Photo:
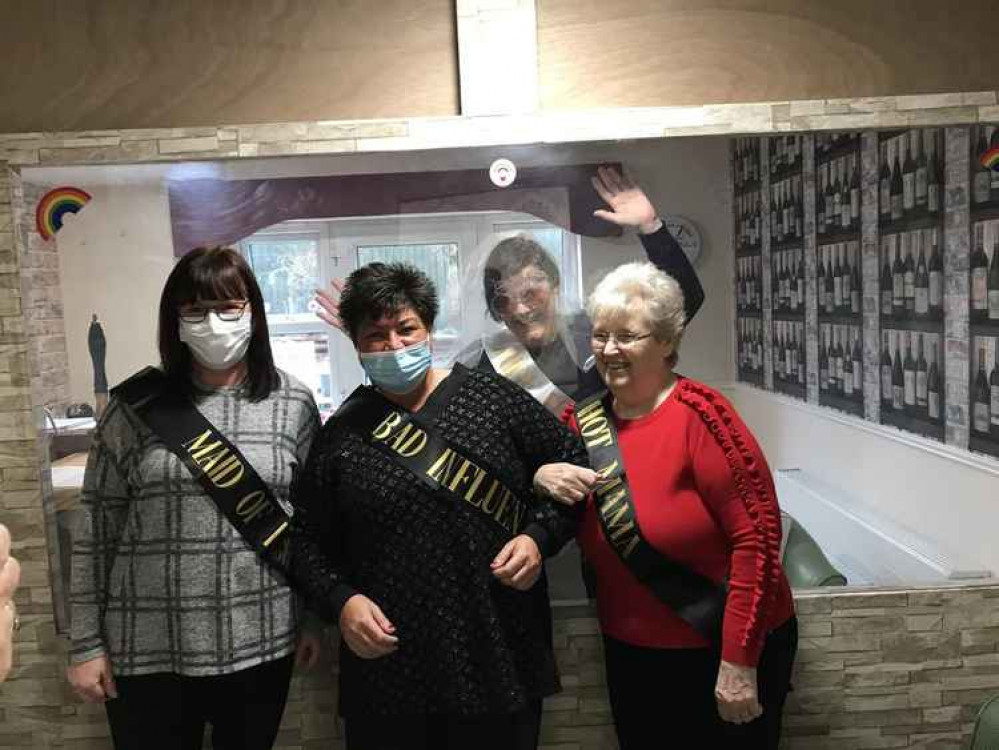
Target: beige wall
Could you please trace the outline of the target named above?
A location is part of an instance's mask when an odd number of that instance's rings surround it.
[[[705,303],[686,333],[681,350],[680,372],[715,385],[734,379],[733,349],[734,345],[731,303],[732,266],[730,222],[720,218],[730,213],[730,199],[727,188],[728,172],[728,140],[723,138],[684,138],[590,147],[583,152],[593,161],[619,159],[626,171],[643,186],[661,214],[678,214],[692,220],[702,234],[702,251],[695,267],[706,294]],[[646,259],[637,238],[630,233],[624,237],[611,239],[583,238],[583,276],[585,289],[589,292],[604,272],[623,262]]]
[[[136,371],[159,360],[156,345],[158,303],[164,282],[173,265],[173,256],[166,191],[162,184],[83,185],[93,196],[92,202],[57,234],[69,371],[70,401],[93,403],[93,370],[87,342],[87,336],[92,315],[97,313],[107,340],[106,370],[109,385],[117,384]]]
[[[446,0],[346,0],[334,3],[323,0],[248,0],[242,3],[196,0],[66,3],[43,1],[6,3],[0,37],[5,63],[0,69],[0,132],[189,126],[240,123],[448,115],[459,113],[455,4]],[[989,0],[877,0],[538,0],[539,72],[543,109],[672,105],[870,96],[987,89],[994,86],[999,49],[993,42],[994,3]]]

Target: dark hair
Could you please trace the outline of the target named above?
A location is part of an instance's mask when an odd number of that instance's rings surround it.
[[[253,272],[238,251],[224,247],[199,247],[184,255],[177,263],[167,279],[160,299],[158,341],[162,366],[172,389],[189,395],[193,390],[191,351],[179,338],[179,308],[187,304],[210,300],[248,299],[251,309],[251,336],[246,356],[248,372],[246,390],[250,400],[259,401],[267,398],[280,382],[272,354],[263,298]]]
[[[557,288],[561,282],[558,267],[541,245],[526,235],[518,235],[501,241],[493,248],[487,260],[483,280],[487,308],[493,320],[499,321],[501,317],[497,308],[496,299],[501,293],[499,287],[508,278],[531,266],[535,266],[547,276],[553,288]]]
[[[438,296],[433,283],[427,275],[413,266],[400,262],[388,263],[374,262],[358,269],[348,276],[340,297],[339,315],[351,339],[356,342],[359,329],[367,320],[377,320],[387,315],[392,315],[404,308],[412,308],[428,330],[432,330],[439,308]]]

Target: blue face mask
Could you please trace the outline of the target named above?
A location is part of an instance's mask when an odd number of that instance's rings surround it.
[[[428,339],[401,349],[381,352],[363,353],[359,355],[361,365],[368,377],[375,386],[389,393],[396,395],[406,394],[413,390],[421,383],[430,367],[432,358]]]

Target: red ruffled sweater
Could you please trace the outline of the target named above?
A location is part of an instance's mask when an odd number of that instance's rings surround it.
[[[635,420],[616,419],[619,441],[638,522],[646,540],[664,554],[719,583],[729,576],[722,639],[722,658],[733,663],[756,666],[767,633],[793,616],[793,599],[779,561],[781,522],[773,480],[762,450],[729,402],[718,391],[680,376],[672,393],[653,413]],[[591,497],[587,502],[577,539],[596,572],[598,613],[602,629],[608,636],[634,645],[655,648],[699,648],[709,646],[707,640],[660,601],[630,573],[604,539]]]

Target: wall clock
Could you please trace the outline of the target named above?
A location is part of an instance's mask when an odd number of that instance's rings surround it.
[[[678,242],[692,264],[696,263],[702,249],[702,239],[700,231],[693,222],[685,217],[677,215],[663,217],[663,221],[667,229]]]

